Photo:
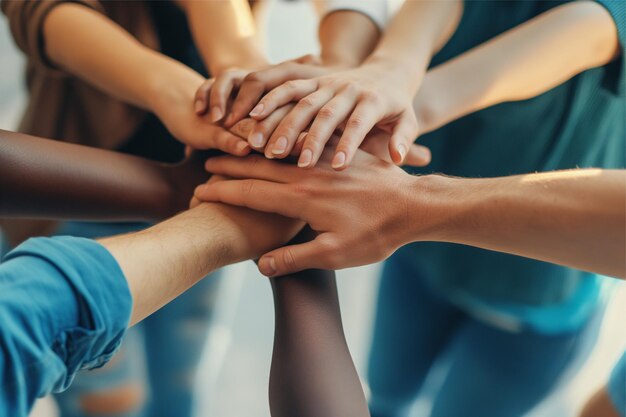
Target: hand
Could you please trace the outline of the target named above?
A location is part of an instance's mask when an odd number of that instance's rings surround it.
[[[306,55],[299,58],[256,70],[242,69],[229,70],[214,79],[207,80],[197,91],[195,106],[197,114],[201,115],[210,110],[210,118],[214,123],[220,120],[228,113],[230,104],[230,112],[223,124],[228,127],[246,117],[262,96],[266,92],[288,80],[297,79],[306,79],[327,74],[338,69],[339,67],[324,66],[320,58],[312,55]],[[264,143],[259,145],[251,144],[257,149],[264,147]],[[236,98],[230,103],[232,95],[237,92]]]
[[[319,235],[312,242],[280,248],[265,254],[259,261],[259,271],[268,276],[276,276],[311,268],[336,269],[376,262],[386,258],[399,247],[412,240],[409,230],[416,228],[409,224],[410,197],[425,198],[422,188],[415,190],[415,183],[421,179],[409,175],[393,164],[385,162],[362,151],[357,151],[353,165],[343,172],[337,172],[329,169],[332,152],[326,151],[321,158],[319,167],[306,171],[289,164],[273,161],[254,155],[244,158],[221,157],[208,160],[205,166],[209,172],[235,179],[199,186],[195,192],[195,198],[204,201],[216,201],[300,219],[308,223]],[[436,213],[425,212],[422,230],[428,230],[431,222],[435,221]]]
[[[373,63],[357,68],[307,80],[288,81],[267,94],[250,113],[253,118],[261,120],[267,117],[277,108],[293,101],[299,102],[281,122],[267,143],[265,155],[280,158],[289,155],[299,135],[310,125],[298,163],[299,167],[314,167],[324,148],[334,132],[345,125],[332,162],[332,168],[343,169],[349,165],[356,151],[372,128],[376,127],[391,134],[389,145],[389,155],[396,164],[401,164],[418,133],[417,121],[412,106],[412,95],[401,77],[396,76],[393,70],[380,63]]]
[[[154,99],[151,106],[154,112],[165,125],[172,135],[185,144],[193,148],[202,150],[211,149],[217,149],[236,156],[244,156],[252,151],[245,140],[223,128],[210,122],[207,117],[199,117],[194,110],[194,94],[203,79],[199,76],[189,80],[171,79],[169,84],[160,90]]]

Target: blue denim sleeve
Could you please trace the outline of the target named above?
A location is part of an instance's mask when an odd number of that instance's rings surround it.
[[[610,90],[621,96],[626,96],[626,1],[622,0],[595,0],[600,4],[605,7],[615,22],[618,34],[620,44],[621,56],[614,62],[608,66],[609,76],[604,82]]]
[[[119,346],[129,321],[132,307],[131,295],[125,278],[117,262],[107,250],[96,242],[88,239],[68,237],[30,239],[8,254],[0,267],[0,417],[26,417],[35,399],[50,392],[59,391],[68,387],[77,371],[102,366],[110,359]]]
[[[625,352],[612,372],[608,386],[608,393],[620,416],[626,417],[626,354]]]

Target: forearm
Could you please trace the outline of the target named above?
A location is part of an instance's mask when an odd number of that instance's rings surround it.
[[[423,84],[414,101],[414,107],[423,133],[437,128],[451,121],[471,113],[503,102],[527,99],[547,91],[585,70],[607,64],[619,54],[619,41],[615,23],[605,8],[594,2],[574,2],[553,9],[496,37],[489,41],[429,71],[425,76]],[[472,74],[472,82],[465,82],[466,74]]]
[[[327,14],[323,16],[319,26],[319,37],[322,61],[325,65],[355,67],[362,63],[372,52],[380,37],[380,30],[370,18],[360,12],[348,10],[339,10]]]
[[[62,218],[100,220],[143,220],[164,218],[184,208],[185,198],[180,198],[173,180],[174,168],[147,160],[114,152],[39,138],[0,130],[0,215],[5,217]],[[194,183],[187,186],[187,195],[191,197]],[[197,181],[204,180],[199,166]]]
[[[419,231],[412,231],[419,240],[447,241],[513,254],[622,278],[626,277],[626,171],[612,170],[585,169],[488,179],[459,179],[434,176],[416,178],[415,184],[427,184],[425,210],[413,210],[421,216],[430,213],[436,219],[434,225],[427,230],[423,228],[424,220],[415,219],[411,224],[422,225]],[[413,199],[420,199],[424,203],[423,197],[413,195]]]
[[[144,109],[153,110],[154,96],[168,86],[179,82],[190,83],[193,91],[204,81],[201,76],[182,64],[159,53],[139,43],[134,37],[108,18],[93,10],[77,4],[67,3],[55,7],[48,15],[44,23],[43,33],[46,55],[52,63],[99,88],[114,97]]]
[[[267,60],[262,50],[259,36],[251,10],[247,0],[203,1],[188,0],[190,1],[180,1],[181,6],[185,11],[196,43],[206,64],[212,75],[218,75],[225,70],[231,68],[255,68],[265,65]]]
[[[443,46],[455,31],[462,13],[462,2],[455,0],[428,0],[426,1],[406,1],[402,7],[389,24],[383,37],[371,56],[366,60],[364,64],[383,65],[391,71],[396,72],[408,82],[407,87],[416,93],[418,87],[434,53]]]

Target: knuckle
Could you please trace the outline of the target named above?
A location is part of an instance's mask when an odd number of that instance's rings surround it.
[[[295,90],[297,89],[299,84],[297,80],[291,80],[287,81],[282,85],[286,86],[284,87],[290,90]]]
[[[358,116],[352,116],[349,120],[347,124],[347,127],[353,129],[363,129],[366,124],[366,123],[365,119],[361,116],[356,115]]]
[[[336,109],[331,106],[323,106],[319,111],[317,116],[323,120],[329,120],[334,118],[337,113]]]
[[[296,107],[300,109],[309,109],[313,108],[316,104],[314,98],[309,95],[310,96],[305,96],[304,98],[300,99]]]
[[[382,100],[379,94],[371,90],[366,90],[362,92],[361,93],[361,99],[375,106],[381,104]]]
[[[254,186],[254,185],[253,181],[249,180],[242,180],[240,184],[240,190],[243,196],[248,196],[252,193]]]
[[[252,72],[248,74],[243,78],[244,83],[245,82],[256,82],[261,81],[259,72]]]
[[[292,250],[288,248],[286,248],[282,253],[282,262],[285,268],[289,270],[293,270],[297,269],[297,263],[294,255]]]

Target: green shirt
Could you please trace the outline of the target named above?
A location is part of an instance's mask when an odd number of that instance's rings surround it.
[[[532,99],[501,104],[467,116],[419,138],[419,142],[431,148],[434,160],[429,167],[411,172],[424,173],[440,172],[451,175],[467,177],[489,177],[581,167],[624,168],[626,160],[624,45],[626,28],[626,2],[601,0],[617,24],[623,56],[606,66],[585,71],[559,86]],[[419,243],[404,248],[397,255],[410,258],[416,275],[426,277],[434,287],[450,298],[482,315],[499,315],[500,321],[515,326],[528,326],[548,332],[568,331],[581,325],[597,303],[600,287],[593,275],[545,263],[458,245],[438,243]],[[447,45],[433,58],[433,67],[491,38],[565,2],[527,1],[466,1],[460,26]],[[472,83],[472,74],[467,74],[466,81]]]

